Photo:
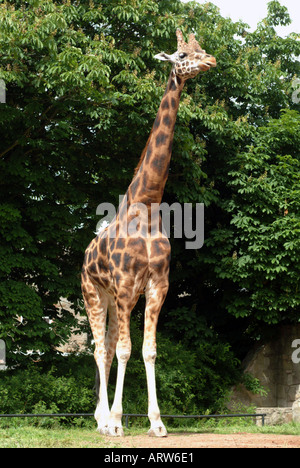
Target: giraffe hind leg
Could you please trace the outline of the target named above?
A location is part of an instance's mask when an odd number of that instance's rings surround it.
[[[98,397],[98,401],[95,413],[95,418],[98,425],[98,431],[103,434],[108,433],[108,422],[110,413],[109,408],[107,390],[107,380],[106,376],[107,368],[107,350],[105,344],[105,337],[108,300],[105,294],[101,293],[99,289],[95,285],[87,274],[86,274],[82,283],[82,291],[86,310],[90,324],[95,344],[95,348],[94,355],[97,367],[97,372],[99,376],[96,391]]]
[[[146,293],[145,326],[144,331],[143,356],[146,372],[148,392],[148,415],[151,425],[148,435],[151,437],[167,437],[167,431],[160,417],[160,412],[157,400],[155,372],[156,348],[156,331],[159,314],[168,290],[168,283],[156,284],[150,281],[147,288]]]
[[[105,366],[105,376],[106,386],[108,386],[109,377],[111,366],[116,350],[119,335],[119,331],[116,308],[114,301],[110,303],[108,307],[109,314],[108,329],[106,333],[105,342],[106,357]],[[122,436],[124,435],[122,427],[121,419],[116,418],[112,407],[112,412],[105,412],[106,416],[104,421],[98,421],[98,413],[101,415],[103,408],[100,395],[101,382],[100,375],[99,366],[97,366],[96,373],[96,384],[97,406],[95,417],[98,422],[98,431],[102,434],[116,436]]]
[[[138,296],[134,296],[132,289],[126,285],[119,286],[119,296],[116,297],[116,305],[115,312],[118,325],[118,339],[116,345],[116,352],[118,363],[117,374],[117,378],[114,399],[111,409],[110,417],[108,422],[109,428],[109,434],[113,436],[123,436],[122,419],[123,411],[122,402],[124,381],[127,363],[130,357],[131,351],[130,326],[130,318],[131,312],[137,302]]]

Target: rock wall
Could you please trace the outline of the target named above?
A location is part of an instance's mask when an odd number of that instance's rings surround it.
[[[300,357],[300,353],[295,348],[295,340],[300,340],[300,324],[295,325],[291,325],[281,326],[277,337],[265,344],[259,346],[248,354],[244,363],[245,372],[249,373],[254,377],[259,379],[261,384],[267,392],[267,396],[254,395],[241,385],[234,389],[232,401],[236,404],[239,402],[245,406],[268,407],[293,408],[293,419],[297,412],[300,421],[300,363],[300,359],[295,359],[296,356]]]

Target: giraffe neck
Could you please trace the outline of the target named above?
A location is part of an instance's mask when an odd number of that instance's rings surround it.
[[[184,85],[184,81],[176,76],[174,71],[172,70],[168,81],[166,90],[162,100],[146,146],[143,152],[134,177],[128,189],[128,200],[130,204],[139,203],[149,206],[153,203],[160,203],[163,195],[164,189],[168,176],[169,167],[171,156],[175,125],[181,94]]]

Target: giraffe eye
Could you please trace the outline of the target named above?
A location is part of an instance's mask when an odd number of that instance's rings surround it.
[[[182,59],[186,57],[188,55],[185,53],[180,53],[179,56],[180,59]]]

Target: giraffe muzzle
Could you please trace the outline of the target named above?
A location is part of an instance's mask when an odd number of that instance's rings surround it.
[[[216,58],[211,55],[205,53],[200,57],[199,58],[199,65],[200,71],[206,71],[210,69],[212,67],[216,67],[217,65]]]
[[[210,66],[211,67],[216,67],[217,65],[217,63],[215,57],[214,57],[210,55],[208,56],[204,59],[204,63]]]

